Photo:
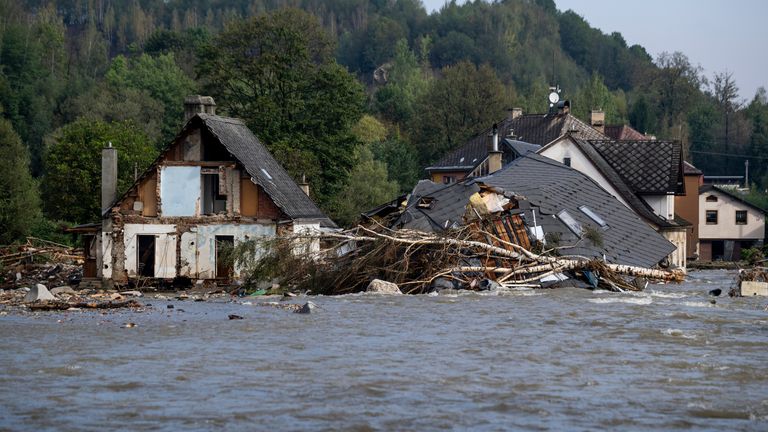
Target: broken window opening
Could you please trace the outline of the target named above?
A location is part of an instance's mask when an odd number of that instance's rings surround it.
[[[435,199],[432,197],[421,197],[417,203],[417,208],[429,209],[431,208],[433,204]]]
[[[582,238],[583,229],[581,224],[573,218],[567,210],[562,210],[557,213],[557,217],[575,234],[579,237]]]
[[[202,174],[202,214],[208,215],[226,212],[226,202],[227,196],[221,193],[219,175],[217,174]]]
[[[152,235],[137,235],[137,272],[139,276],[148,277],[155,277],[155,272],[154,264],[155,262],[156,236]]]

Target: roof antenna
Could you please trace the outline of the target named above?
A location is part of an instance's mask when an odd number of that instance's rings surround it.
[[[555,51],[553,47],[552,56],[552,82],[551,80],[552,85],[555,85],[556,83],[556,79],[555,60]]]

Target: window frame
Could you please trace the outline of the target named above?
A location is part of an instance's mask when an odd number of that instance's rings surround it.
[[[718,225],[719,219],[719,217],[718,210],[706,210],[705,213],[705,224],[708,225]],[[710,221],[710,215],[713,214],[714,216],[714,221]]]
[[[748,223],[748,211],[746,210],[735,210],[735,224],[738,225],[747,225]],[[739,221],[739,215],[743,213],[743,221]]]

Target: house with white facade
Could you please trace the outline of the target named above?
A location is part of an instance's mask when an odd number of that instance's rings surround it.
[[[185,124],[177,136],[146,171],[141,174],[130,188],[118,196],[116,191],[117,163],[116,149],[109,147],[103,149],[102,166],[102,223],[81,227],[76,232],[84,234],[87,248],[84,278],[97,278],[108,284],[124,284],[142,278],[169,280],[180,278],[192,280],[213,280],[238,278],[238,269],[224,259],[224,251],[243,241],[335,226],[308,195],[308,185],[297,184],[242,120],[215,115],[215,102],[209,97],[193,96],[185,100]]]
[[[702,185],[699,189],[699,242],[700,260],[705,261],[721,260],[734,261],[741,259],[741,250],[753,247],[762,247],[765,237],[765,224],[766,212],[744,200],[738,193],[727,188],[711,185]]]

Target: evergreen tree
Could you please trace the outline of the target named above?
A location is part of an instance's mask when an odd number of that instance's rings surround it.
[[[0,244],[5,245],[24,238],[28,233],[31,226],[40,218],[40,202],[37,186],[30,174],[28,153],[9,121],[0,118]]]

